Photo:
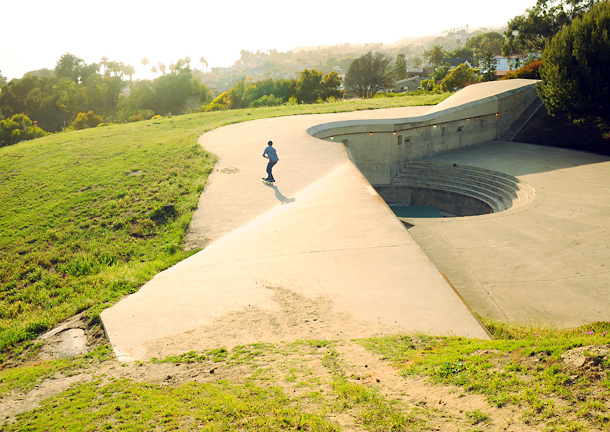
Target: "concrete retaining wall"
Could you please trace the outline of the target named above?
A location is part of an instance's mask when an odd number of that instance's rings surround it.
[[[389,204],[420,206],[433,206],[441,211],[461,216],[472,216],[492,213],[493,211],[491,207],[482,201],[468,196],[442,190],[436,190],[425,188],[420,188],[403,185],[379,185],[374,187],[381,197]]]
[[[430,108],[428,113],[419,117],[395,119],[349,121],[321,124],[307,130],[313,137],[345,143],[352,160],[373,185],[390,184],[391,180],[405,164],[413,160],[496,139],[500,137],[531,103],[537,97],[535,80],[508,80],[473,85],[466,88],[439,104]]]

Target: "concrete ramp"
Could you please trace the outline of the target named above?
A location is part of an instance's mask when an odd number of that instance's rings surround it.
[[[137,292],[102,314],[105,328],[120,360],[141,359],[221,346],[232,346],[251,342],[308,339],[339,339],[409,331],[423,331],[438,334],[456,334],[485,338],[487,334],[385,204],[351,163],[347,161],[333,171],[294,196],[295,200],[285,205],[278,205],[194,256],[158,275]]]
[[[218,129],[202,136],[201,145],[219,156],[219,161],[202,196],[187,241],[206,249],[156,276],[138,291],[102,313],[104,327],[119,360],[134,360],[255,342],[306,339],[342,339],[414,331],[487,338],[488,334],[347,155],[343,143],[318,139],[307,133],[319,125],[340,122],[342,128],[387,119],[421,118],[433,112],[436,119],[443,118],[436,107],[415,107],[339,114],[297,116],[247,122]],[[276,186],[262,185],[266,160],[261,155],[268,140],[274,141],[280,160],[274,171]],[[480,115],[497,117],[494,104]],[[454,121],[455,103],[449,105],[448,121]],[[505,83],[495,87],[497,93],[508,94]],[[498,99],[487,85],[484,98]],[[471,98],[464,99],[470,110]],[[531,81],[521,85],[531,88]]]

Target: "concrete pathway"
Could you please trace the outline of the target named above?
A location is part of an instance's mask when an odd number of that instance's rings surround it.
[[[472,308],[484,317],[525,322],[549,322],[561,326],[574,326],[601,320],[610,321],[610,158],[581,152],[510,142],[494,141],[426,159],[432,161],[462,164],[503,172],[522,179],[534,187],[536,196],[533,202],[513,210],[489,215],[450,219],[409,219],[409,232],[437,266],[451,281]]]
[[[348,158],[342,145],[313,138],[305,131],[310,127],[329,121],[417,116],[428,111],[428,106],[338,114],[276,118],[236,124],[209,132],[200,139],[202,145],[219,156],[219,161],[201,198],[188,238],[190,244],[208,247],[190,258],[159,274],[137,292],[101,314],[104,327],[120,360],[129,360],[162,357],[183,352],[262,341],[351,338],[411,331],[466,335],[471,337],[488,338],[486,332],[387,206]],[[274,141],[280,160],[274,171],[277,182],[273,187],[262,183],[266,162],[261,156],[268,140]]]

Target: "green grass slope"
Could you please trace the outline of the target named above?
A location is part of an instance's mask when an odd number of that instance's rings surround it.
[[[434,105],[445,99],[449,94],[359,100],[316,105],[303,105],[202,113],[58,134],[0,149],[0,350],[8,349],[23,340],[30,339],[69,316],[84,310],[94,320],[99,312],[127,294],[135,291],[155,274],[185,258],[189,254],[181,250],[182,240],[216,158],[196,143],[197,137],[206,131],[232,123],[255,119],[299,114],[322,113],[414,105]]]

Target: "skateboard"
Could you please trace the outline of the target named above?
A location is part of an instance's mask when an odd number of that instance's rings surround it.
[[[263,178],[263,180],[262,178],[264,184],[268,185],[272,185],[276,182],[274,181],[269,181]]]

